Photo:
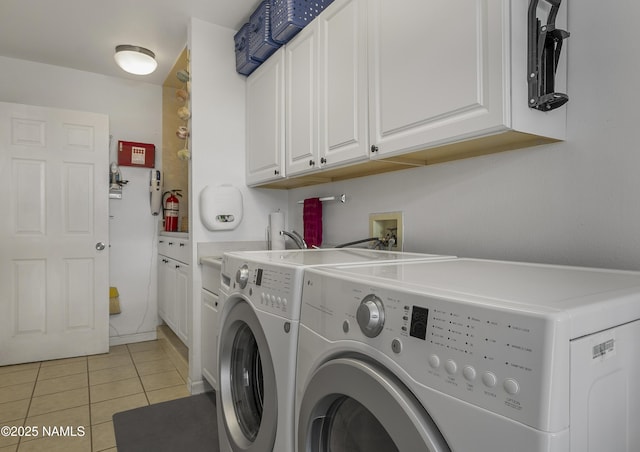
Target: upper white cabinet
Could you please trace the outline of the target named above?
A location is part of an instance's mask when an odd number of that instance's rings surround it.
[[[285,156],[288,179],[256,184],[275,188],[288,188],[337,180],[537,145],[565,139],[566,106],[548,112],[528,108],[527,75],[527,2],[518,0],[396,0],[336,0],[285,47],[286,123]],[[566,92],[566,49],[562,52],[555,81],[557,91]],[[566,28],[566,16],[563,9],[556,20],[556,26]]]
[[[284,78],[284,48],[281,48],[247,78],[246,95],[246,163],[247,185],[253,185],[285,178],[284,159],[284,127],[285,115]]]
[[[305,28],[285,46],[285,65],[286,105],[285,110],[286,124],[285,128],[286,137],[285,141],[286,169],[287,175],[293,175],[314,170],[319,166],[318,153],[319,149],[318,138],[318,74],[317,43],[318,37],[316,23],[314,22]]]
[[[409,151],[439,142],[447,142],[464,134],[486,130],[502,125],[505,106],[502,85],[505,73],[505,62],[502,56],[505,41],[502,10],[508,3],[493,0],[487,1],[464,0],[460,1],[440,0],[421,1],[411,0],[394,1],[374,0],[370,4],[369,50],[371,142],[378,148],[379,155]]]
[[[546,113],[530,110],[527,105],[526,43],[527,23],[527,2],[503,0],[466,0],[453,2],[445,0],[407,0],[395,1],[373,0],[369,8],[369,111],[370,137],[375,159],[506,132],[520,132],[558,139],[564,139],[566,109]],[[510,136],[507,140],[527,137]],[[423,153],[423,157],[429,159],[429,153]],[[439,159],[438,152],[431,155]]]
[[[336,0],[317,18],[297,35],[286,47],[286,149],[287,175],[291,176],[368,158],[367,105],[367,79],[366,0]]]

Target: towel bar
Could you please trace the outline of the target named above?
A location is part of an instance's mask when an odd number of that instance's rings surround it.
[[[345,193],[340,195],[332,196],[319,198],[320,202],[335,201],[340,201],[341,203],[345,203],[346,201],[346,197]],[[304,204],[304,200],[303,200],[296,202],[299,204]]]

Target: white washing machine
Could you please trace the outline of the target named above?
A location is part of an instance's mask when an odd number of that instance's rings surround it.
[[[296,385],[296,452],[420,451],[489,452],[640,452],[640,296],[640,273],[467,259],[306,269],[300,321]]]
[[[294,402],[296,358],[301,297],[304,268],[345,263],[439,259],[443,256],[344,248],[337,249],[266,251],[228,253],[223,256],[221,290],[223,301],[219,311],[218,374],[217,411],[221,451],[290,452],[294,450]]]

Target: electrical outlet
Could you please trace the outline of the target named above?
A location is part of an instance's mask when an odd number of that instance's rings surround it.
[[[403,247],[403,229],[402,212],[389,212],[387,213],[371,213],[369,216],[369,237],[380,237],[387,244],[393,238],[396,242],[390,247],[385,248],[395,251],[402,251]]]

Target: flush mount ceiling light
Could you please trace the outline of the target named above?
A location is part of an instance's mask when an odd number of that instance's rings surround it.
[[[142,47],[130,45],[117,45],[115,51],[115,62],[125,71],[137,75],[147,75],[153,72],[157,67],[157,63],[155,59],[155,54],[151,51]]]

